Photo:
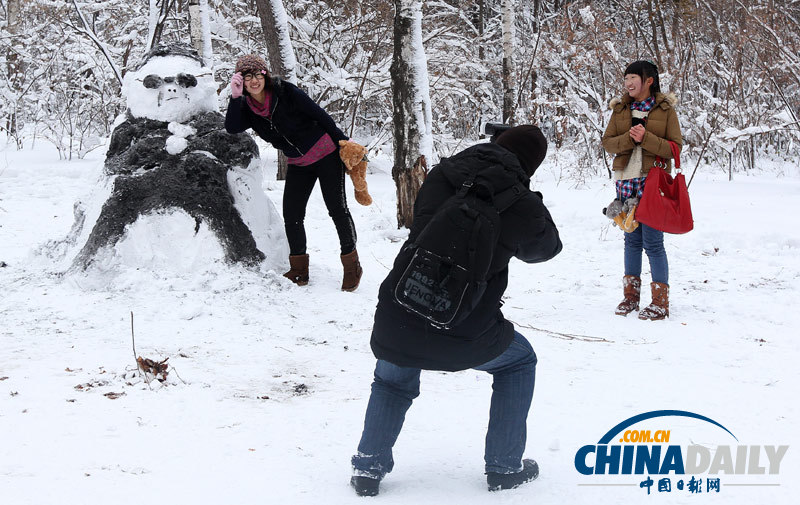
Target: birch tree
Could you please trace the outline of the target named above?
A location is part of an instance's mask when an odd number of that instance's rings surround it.
[[[293,48],[289,34],[289,27],[288,18],[282,0],[255,0],[266,42],[270,72],[279,76],[296,85],[296,62]],[[286,175],[287,167],[286,157],[279,150],[278,155],[278,161],[277,180],[284,180]]]
[[[394,143],[394,163],[392,174],[397,190],[397,208],[398,227],[410,227],[413,220],[413,205],[418,191],[428,171],[428,163],[432,161],[431,108],[427,62],[422,41],[422,0],[395,0],[394,37],[394,49],[393,60],[390,71],[392,84]]]
[[[205,66],[209,67],[213,67],[213,55],[210,24],[210,16],[208,0],[189,0],[188,9],[190,33],[191,45],[200,55]]]

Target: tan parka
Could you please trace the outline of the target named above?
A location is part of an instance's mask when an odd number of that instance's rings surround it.
[[[655,104],[649,113],[645,128],[647,128],[641,143],[642,151],[642,162],[641,177],[646,176],[658,156],[665,159],[667,163],[664,171],[671,173],[673,155],[669,144],[670,140],[682,148],[682,141],[680,125],[674,107],[677,102],[677,97],[671,93],[667,94],[655,93]],[[613,99],[608,106],[613,112],[608,125],[602,138],[602,145],[607,152],[614,155],[613,167],[615,171],[624,169],[627,165],[635,145],[629,134],[631,127],[631,114],[630,105],[633,99],[626,93],[623,97]]]

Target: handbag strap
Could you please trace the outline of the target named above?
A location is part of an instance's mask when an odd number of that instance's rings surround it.
[[[674,141],[669,141],[675,165],[676,170],[679,171],[681,166],[680,159],[680,147]]]
[[[679,174],[681,170],[680,167],[680,148],[676,143],[672,141],[667,141],[669,142],[675,165],[676,170]],[[665,169],[667,166],[667,160],[659,156],[656,156],[654,166],[660,168]]]

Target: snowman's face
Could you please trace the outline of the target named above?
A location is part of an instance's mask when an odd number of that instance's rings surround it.
[[[149,74],[143,79],[142,84],[146,89],[158,91],[157,105],[162,111],[166,115],[173,117],[180,115],[181,111],[190,105],[191,99],[187,89],[197,86],[197,80],[194,75],[181,72],[174,76],[170,76],[162,77],[156,74]]]
[[[145,117],[156,120],[172,122],[184,122],[197,113],[217,109],[215,97],[216,85],[209,69],[202,67],[192,59],[179,56],[154,57],[137,71],[126,75],[123,91],[126,97],[129,109],[135,117]]]

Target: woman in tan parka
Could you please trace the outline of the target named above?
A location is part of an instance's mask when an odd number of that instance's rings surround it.
[[[616,98],[609,103],[613,113],[602,139],[602,144],[606,151],[615,155],[613,165],[617,199],[623,201],[629,198],[641,198],[647,174],[656,161],[657,156],[664,160],[664,170],[670,174],[672,153],[670,141],[682,146],[681,130],[674,107],[678,101],[672,93],[666,95],[660,92],[657,66],[647,61],[636,61],[626,68],[624,76],[626,92],[621,98]],[[642,249],[646,252],[650,263],[652,303],[639,313],[639,319],[655,320],[663,319],[669,315],[668,261],[663,242],[663,232],[641,223],[634,230],[625,234],[624,264],[626,269],[623,281],[624,299],[616,308],[616,314],[625,315],[639,309],[641,285]]]

